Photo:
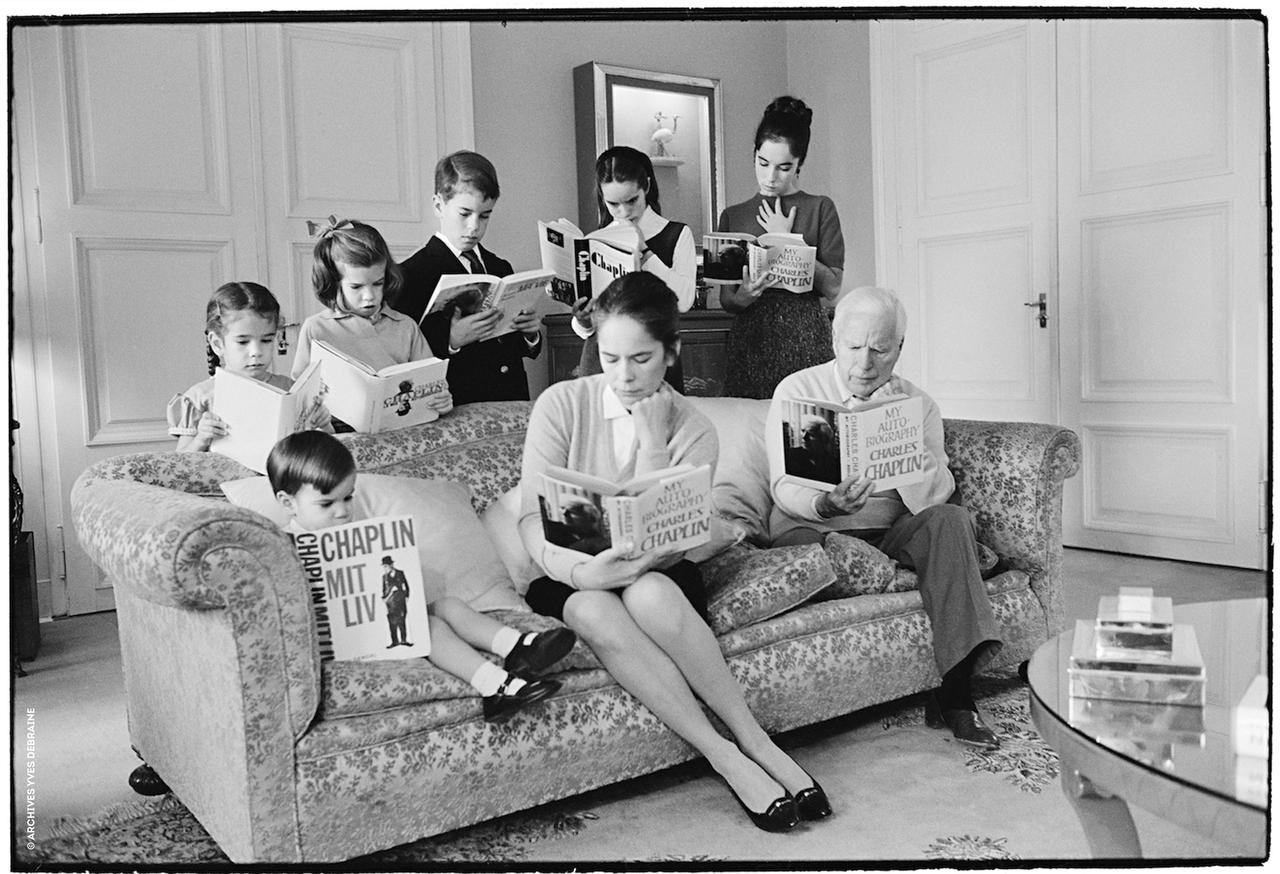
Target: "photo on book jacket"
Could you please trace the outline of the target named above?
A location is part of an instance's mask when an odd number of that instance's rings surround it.
[[[430,652],[429,620],[413,517],[407,515],[378,517],[312,531],[290,532],[311,592],[322,660],[386,660],[425,656]]]
[[[806,485],[822,488],[837,485],[847,479],[863,477],[874,480],[877,493],[920,482],[924,476],[923,399],[898,396],[856,409],[847,409],[838,404],[812,399],[789,399],[781,401],[781,428],[774,438],[778,441],[785,478]]]

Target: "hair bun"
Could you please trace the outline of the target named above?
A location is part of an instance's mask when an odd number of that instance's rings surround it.
[[[801,99],[785,95],[776,98],[769,104],[765,111],[765,115],[774,114],[786,114],[796,116],[806,126],[811,124],[813,112]]]

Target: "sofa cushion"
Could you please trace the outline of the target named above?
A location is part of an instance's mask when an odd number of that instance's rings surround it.
[[[737,544],[701,565],[708,601],[709,624],[716,635],[775,616],[803,603],[834,582],[836,574],[824,551],[816,544],[759,549],[745,544]]]
[[[821,593],[820,598],[825,599],[884,593],[903,590],[894,586],[896,563],[885,554],[865,541],[853,536],[831,531],[824,539],[823,547],[836,573],[836,582]]]
[[[504,566],[473,509],[468,487],[458,483],[361,473],[358,477],[353,512],[357,518],[408,514],[413,516],[428,603],[446,594],[460,598],[477,610],[528,609],[515,591]],[[223,491],[233,503],[255,511],[283,527],[288,521],[275,499],[266,476],[257,476],[223,483]]]
[[[772,499],[768,489],[769,472],[764,440],[765,421],[770,401],[753,399],[689,397],[695,408],[709,418],[715,428],[719,444],[719,453],[712,489],[714,506],[723,518],[741,523],[748,539],[760,545],[768,544],[768,522],[772,508]]]
[[[517,485],[502,494],[483,511],[480,518],[489,538],[514,585],[517,592],[523,596],[532,580],[541,576],[541,572],[525,548],[518,529],[520,506],[520,487]]]

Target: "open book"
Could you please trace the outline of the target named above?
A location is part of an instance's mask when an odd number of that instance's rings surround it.
[[[831,402],[812,399],[788,399],[781,401],[781,431],[769,437],[774,443],[773,451],[780,451],[785,473],[783,479],[818,488],[833,486],[851,477],[864,477],[874,480],[877,493],[924,480],[923,398],[898,395],[852,409]]]
[[[708,465],[679,465],[619,484],[563,468],[550,468],[542,473],[543,488],[539,497],[544,536],[549,545],[594,555],[610,547],[621,547],[632,557],[651,552],[681,552],[710,541],[711,499],[711,471]]]
[[[553,273],[551,297],[570,306],[578,299],[586,299],[599,295],[608,284],[625,273],[634,272],[640,268],[640,255],[623,238],[610,235],[589,237],[567,219],[561,218],[551,222],[538,221],[539,244],[543,268]]]
[[[210,449],[223,454],[258,472],[265,472],[266,459],[275,443],[286,435],[310,427],[319,408],[325,404],[326,392],[319,369],[312,363],[288,389],[279,388],[267,382],[220,368],[215,371],[212,410],[226,423],[228,433],[212,442]]]
[[[430,652],[429,621],[413,517],[407,515],[378,517],[312,531],[290,533],[310,588],[322,659],[396,659],[425,656]]]
[[[749,267],[748,277],[753,281],[768,273],[773,276],[773,287],[799,293],[813,290],[817,247],[807,245],[802,235],[787,233],[771,233],[758,236],[735,233],[711,233],[703,237],[704,279],[710,284],[734,284],[742,282],[742,268]]]
[[[378,370],[321,340],[312,340],[311,361],[320,363],[324,383],[327,388],[326,403],[332,415],[347,423],[356,431],[374,433],[434,421],[439,415],[426,399],[431,396],[448,391],[446,379],[448,361],[434,357],[390,366]]]
[[[503,314],[494,330],[485,339],[501,336],[514,330],[512,323],[521,310],[534,314],[542,312],[550,293],[549,284],[553,276],[551,270],[535,269],[501,277],[485,274],[447,274],[440,277],[422,318],[452,306],[459,308],[464,316],[485,310],[496,308],[502,310]]]

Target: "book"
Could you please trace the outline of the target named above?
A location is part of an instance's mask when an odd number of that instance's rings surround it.
[[[266,459],[276,442],[285,436],[308,427],[317,411],[326,401],[326,387],[314,362],[286,390],[264,381],[220,368],[215,371],[212,410],[226,423],[228,434],[211,442],[211,450],[223,454],[260,473],[265,472]]]
[[[896,395],[852,408],[824,400],[803,398],[782,400],[780,431],[771,436],[771,452],[780,453],[785,480],[824,489],[852,477],[866,477],[875,481],[875,491],[885,491],[924,480],[923,398]]]
[[[491,339],[514,331],[512,323],[521,310],[536,314],[542,312],[550,295],[549,285],[553,275],[549,270],[533,269],[502,277],[486,274],[448,274],[441,276],[422,317],[442,311],[451,306],[460,309],[463,315],[470,315],[487,309],[500,309],[503,314],[494,330],[485,339]]]
[[[747,266],[749,279],[755,281],[767,273],[773,276],[773,287],[781,288],[798,294],[813,290],[817,248],[807,244],[802,235],[789,233],[768,233],[757,236],[739,233],[711,233],[703,236],[703,272],[705,281],[710,284],[733,284],[742,282],[742,268]]]
[[[1235,755],[1235,776],[1234,787],[1237,800],[1259,807],[1267,807],[1269,799],[1269,776],[1270,772],[1269,759],[1257,756]]]
[[[563,468],[551,468],[543,472],[540,505],[544,536],[549,545],[593,555],[611,547],[623,548],[628,558],[651,552],[680,552],[709,542],[711,525],[711,475],[710,466],[678,465],[619,484]]]
[[[1270,697],[1269,679],[1266,675],[1258,674],[1252,680],[1238,703],[1233,707],[1231,717],[1231,728],[1232,748],[1237,755],[1268,758],[1270,733],[1269,701]]]
[[[330,412],[359,432],[375,433],[434,421],[440,414],[424,399],[448,390],[446,379],[448,362],[434,357],[390,366],[378,370],[322,340],[312,340],[311,359],[320,363],[322,378],[327,389],[326,402]]]
[[[1197,706],[1203,706],[1205,699],[1205,671],[1194,628],[1187,624],[1174,624],[1172,654],[1167,657],[1142,653],[1119,657],[1098,655],[1095,625],[1085,620],[1077,620],[1068,670],[1069,694],[1075,697]]]
[[[539,243],[543,269],[553,273],[550,294],[554,299],[571,306],[578,300],[591,298],[601,293],[606,286],[620,275],[640,270],[640,255],[620,235],[598,233],[588,236],[567,219],[561,218],[551,222],[538,221]]]
[[[289,532],[309,585],[322,660],[386,660],[425,656],[430,652],[429,619],[412,515],[376,517],[313,531]]]

